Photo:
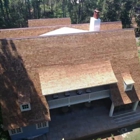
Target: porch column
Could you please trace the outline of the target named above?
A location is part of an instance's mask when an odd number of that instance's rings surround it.
[[[110,110],[109,115],[111,118],[113,116],[114,108],[114,104],[112,102]]]
[[[135,111],[136,111],[139,101],[138,101],[134,103],[133,106],[132,110]]]

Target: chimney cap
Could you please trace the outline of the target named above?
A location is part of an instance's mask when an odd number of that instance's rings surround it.
[[[96,8],[94,11],[94,12],[99,13],[100,11]]]

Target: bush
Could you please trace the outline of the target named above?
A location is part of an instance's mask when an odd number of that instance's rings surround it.
[[[112,140],[114,140],[115,139],[113,134],[111,134],[111,136]]]

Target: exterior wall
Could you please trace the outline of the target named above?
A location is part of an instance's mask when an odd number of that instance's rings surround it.
[[[50,18],[48,19],[38,19],[28,20],[28,26],[31,27],[48,26],[63,25],[67,25],[71,24],[71,19],[69,18]]]
[[[48,127],[41,129],[36,129],[36,125],[29,125],[31,126],[23,127],[22,126],[23,133],[15,134],[16,135],[11,135],[11,139],[14,140],[19,140],[27,138],[29,138],[37,136],[42,135],[48,132],[49,130],[49,128]]]
[[[55,30],[59,28],[64,27],[64,25],[58,25],[56,26],[49,26],[37,27],[23,28],[7,29],[1,29],[0,32],[0,39],[3,38],[16,38],[25,37],[38,36],[44,33],[49,32],[53,30]],[[122,29],[122,25],[121,22],[103,22],[105,23],[101,23],[101,30],[103,31],[107,30]],[[72,24],[67,25],[67,27],[76,28],[76,29],[89,30],[89,23],[87,24]]]

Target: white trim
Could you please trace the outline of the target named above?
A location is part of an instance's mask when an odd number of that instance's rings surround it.
[[[114,109],[115,107],[113,103],[112,102],[110,109],[109,116],[112,117],[113,115]]]
[[[25,104],[20,105],[20,108],[23,113],[23,111],[27,111],[31,110],[31,106],[30,103],[26,103],[28,104]],[[22,108],[27,105],[29,107],[27,108]]]
[[[14,135],[18,134],[23,133],[23,132],[22,128],[15,128],[17,129],[8,130],[9,134],[10,135]],[[19,131],[20,129],[20,133]]]
[[[70,106],[72,105],[81,103],[86,102],[90,102],[96,100],[102,99],[105,98],[109,98],[110,96],[110,90],[102,90],[100,91],[94,92],[82,94],[80,95],[75,94],[75,96],[70,96],[66,97],[53,100],[48,100],[49,108],[50,109],[52,109],[66,106]]]
[[[126,84],[124,81],[124,89],[125,91],[129,91],[132,90],[134,84]]]
[[[36,124],[36,129],[42,129],[48,127],[49,127],[47,120],[46,122],[43,122]]]
[[[136,101],[133,105],[133,109],[131,110],[136,111],[139,101]]]

